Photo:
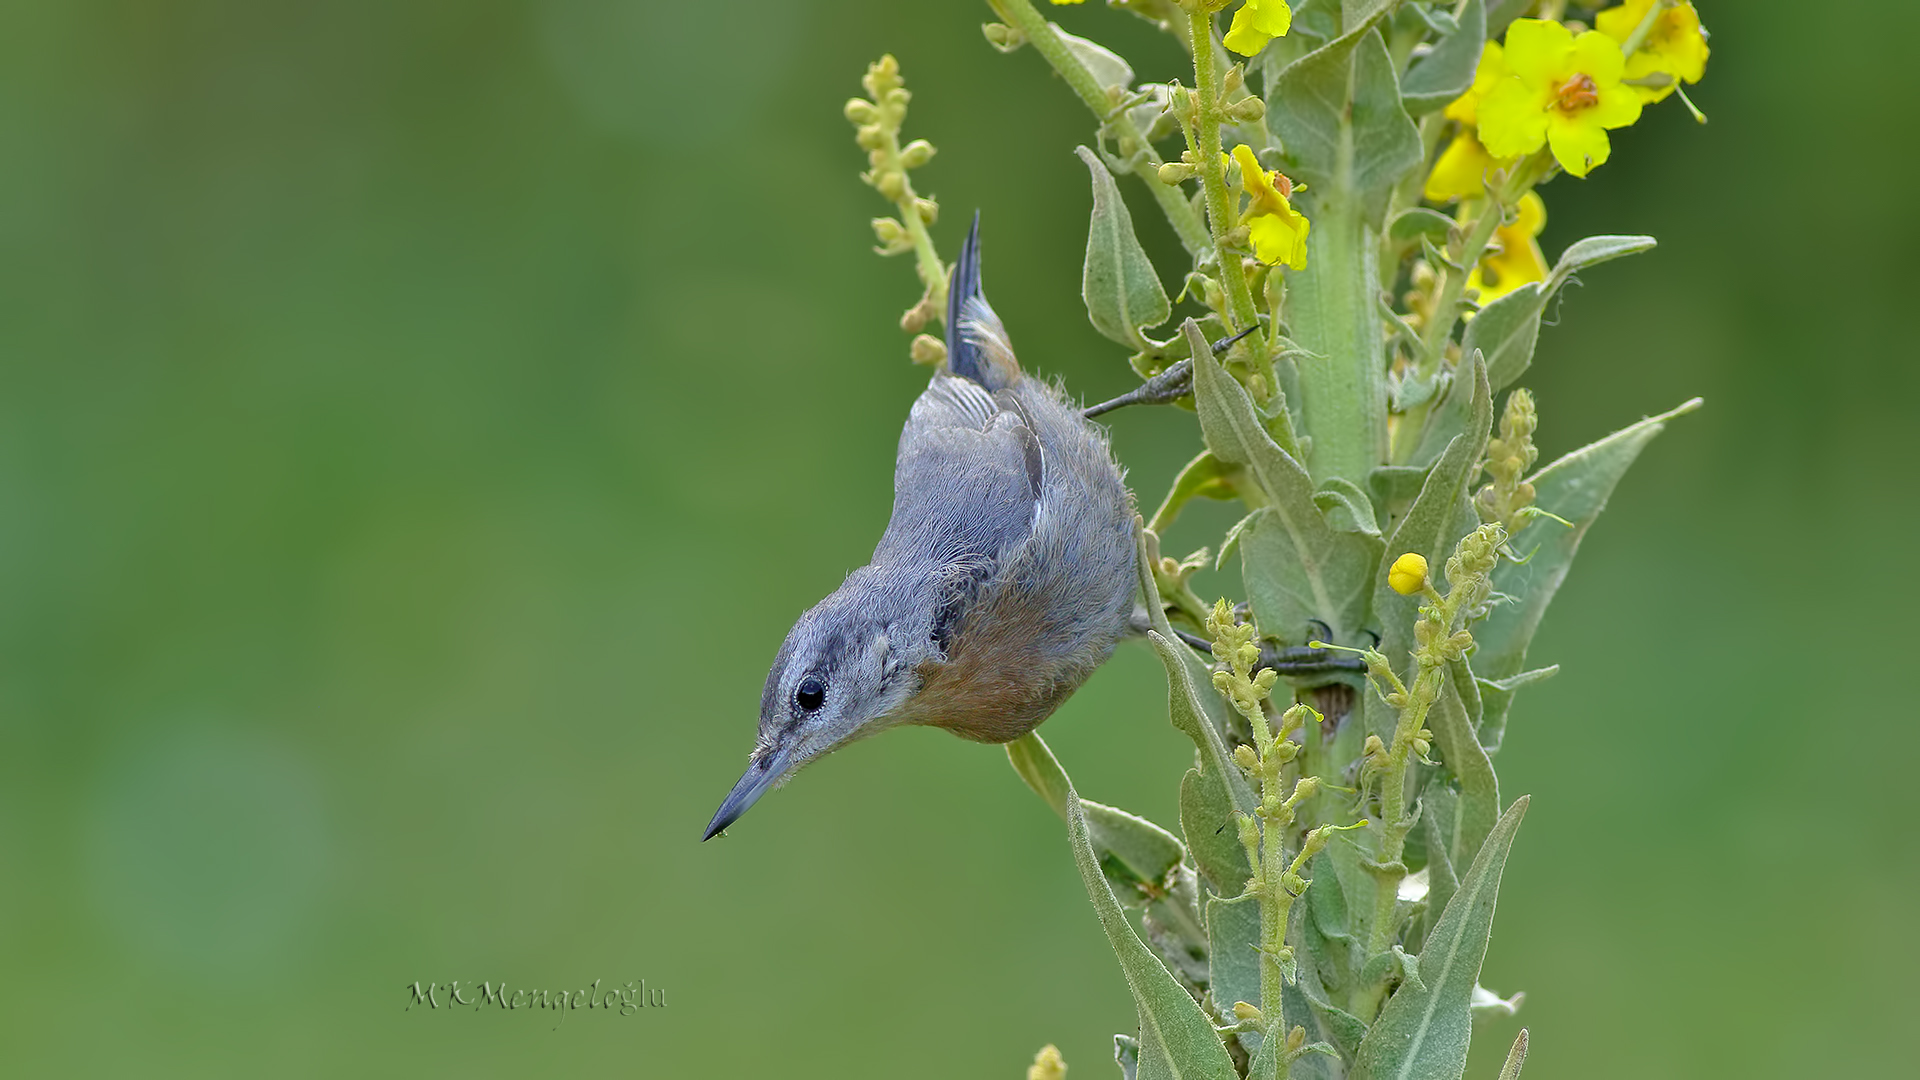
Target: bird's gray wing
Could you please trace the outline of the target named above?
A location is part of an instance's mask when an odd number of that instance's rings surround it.
[[[940,566],[963,561],[984,571],[1031,534],[1045,466],[1040,443],[1018,404],[1006,391],[995,395],[969,380],[941,374],[915,404],[901,438],[895,476],[895,502],[889,525],[874,556],[877,563],[922,562]]]

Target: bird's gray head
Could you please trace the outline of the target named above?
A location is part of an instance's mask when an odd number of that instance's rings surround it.
[[[915,668],[935,653],[928,636],[932,612],[916,612],[921,605],[900,602],[920,591],[894,588],[881,571],[871,567],[856,571],[841,588],[799,619],[777,655],[763,691],[758,739],[748,767],[712,819],[704,838],[710,838],[740,818],[764,793],[783,782],[807,762],[842,745],[890,727],[921,682]]]

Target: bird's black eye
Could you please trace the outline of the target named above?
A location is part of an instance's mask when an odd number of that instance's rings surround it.
[[[820,708],[824,702],[826,690],[825,684],[816,676],[810,675],[802,679],[795,693],[795,702],[801,710],[810,713]]]

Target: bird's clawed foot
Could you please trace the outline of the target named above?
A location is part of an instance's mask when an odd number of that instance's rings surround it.
[[[1191,394],[1193,389],[1192,360],[1186,359],[1176,363],[1163,372],[1149,379],[1132,391],[1083,410],[1083,417],[1091,419],[1126,406],[1141,404],[1169,404]],[[1216,355],[1223,353],[1235,343],[1260,328],[1255,324],[1232,336],[1212,343],[1211,350]]]

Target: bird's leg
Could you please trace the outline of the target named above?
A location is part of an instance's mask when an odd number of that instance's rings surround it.
[[[1083,410],[1083,416],[1090,419],[1126,406],[1140,404],[1168,404],[1191,394],[1193,386],[1191,359],[1179,361],[1160,374],[1149,379],[1132,391]],[[1258,329],[1256,324],[1232,336],[1213,343],[1210,350],[1216,355],[1223,353],[1236,342]]]

